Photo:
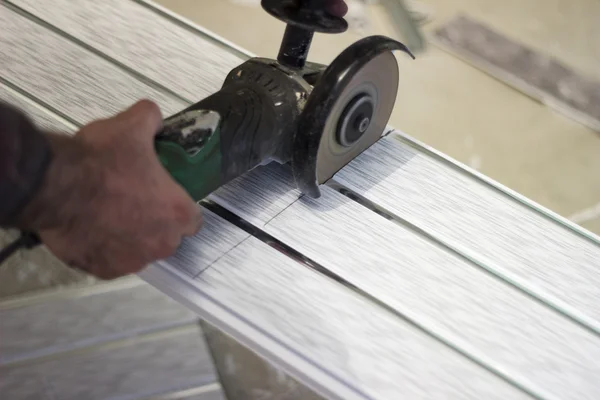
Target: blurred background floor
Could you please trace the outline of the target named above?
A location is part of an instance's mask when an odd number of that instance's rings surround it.
[[[419,54],[415,62],[400,56],[401,86],[391,124],[418,139],[489,176],[512,189],[595,232],[600,234],[600,135],[486,74],[468,63],[430,43],[425,53]],[[422,27],[427,36],[459,14],[467,15],[511,39],[557,59],[581,74],[600,81],[600,0],[424,0],[412,2],[415,11],[424,10],[429,19]],[[258,55],[275,58],[285,25],[269,16],[260,9],[258,0],[157,0],[160,4]],[[361,37],[371,34],[397,35],[381,2],[372,2],[361,10],[361,5],[351,1],[351,22],[354,16],[366,15],[367,25],[340,35],[316,35],[310,56],[312,61],[328,63],[343,49]]]

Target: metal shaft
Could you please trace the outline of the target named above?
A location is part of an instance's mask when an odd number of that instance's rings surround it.
[[[293,68],[300,68],[304,67],[311,44],[314,32],[305,29],[300,27],[288,24],[286,28],[277,59],[280,64]]]

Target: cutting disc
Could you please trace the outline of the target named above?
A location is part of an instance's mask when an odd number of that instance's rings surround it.
[[[304,193],[315,198],[320,196],[319,185],[323,184],[342,168],[378,140],[381,136],[388,122],[394,106],[398,88],[399,74],[397,61],[392,51],[402,50],[414,58],[410,52],[402,43],[383,36],[371,36],[358,41],[345,50],[330,64],[314,87],[302,112],[294,138],[292,149],[292,164],[295,181],[299,189]]]
[[[344,166],[377,141],[381,136],[388,122],[394,107],[398,88],[399,72],[396,57],[390,52],[386,52],[377,56],[360,69],[352,78],[335,103],[325,124],[317,154],[317,183],[322,184],[328,180]]]

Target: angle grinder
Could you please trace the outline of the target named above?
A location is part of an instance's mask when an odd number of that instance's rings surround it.
[[[277,59],[253,58],[229,72],[220,91],[165,120],[164,127],[156,139],[156,149],[162,164],[196,201],[203,199],[221,186],[258,166],[271,162],[290,163],[297,187],[302,193],[315,198],[320,196],[319,186],[380,138],[391,115],[397,94],[399,75],[397,63],[392,51],[399,50],[413,56],[402,43],[383,36],[373,36],[362,39],[345,50],[328,66],[306,62],[314,32],[340,33],[348,29],[346,20],[327,14],[319,0],[261,0],[262,8],[287,24]]]
[[[296,186],[302,193],[314,198],[320,197],[319,187],[380,138],[391,115],[398,90],[399,71],[393,51],[402,51],[415,58],[402,43],[384,36],[369,36],[355,43],[342,52],[329,66],[307,62],[307,57],[314,33],[342,33],[348,29],[347,21],[324,12],[322,0],[262,0],[261,4],[264,10],[287,24],[277,59],[252,58],[231,71],[226,78],[220,91],[166,119],[155,141],[156,152],[162,164],[172,176],[196,201],[200,201],[223,185],[257,167],[272,162],[291,164]],[[42,243],[36,233],[24,233],[20,238],[0,252],[0,264],[20,248],[30,249]]]

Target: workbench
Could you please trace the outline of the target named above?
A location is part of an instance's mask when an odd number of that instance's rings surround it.
[[[154,296],[141,284],[120,283],[119,294],[125,297],[138,290],[134,320],[146,321],[142,330],[123,314],[132,331],[154,332],[165,323],[180,330],[167,343],[190,358],[176,360],[191,368],[201,368],[194,359],[204,348],[181,348],[186,341],[177,338],[195,333],[186,326],[197,316],[323,397],[338,399],[600,399],[600,238],[391,127],[379,142],[348,165],[323,187],[321,199],[309,199],[298,194],[288,166],[270,165],[259,168],[219,190],[203,203],[204,227],[195,237],[186,239],[176,255],[148,267],[140,277],[187,308],[153,306]],[[71,133],[92,120],[109,116],[146,97],[158,103],[166,117],[219,89],[226,73],[252,55],[147,0],[13,0],[0,3],[0,98],[24,108],[45,128]],[[39,379],[50,383],[62,367],[55,359],[31,373],[33,360],[70,343],[36,344],[40,350],[31,351],[35,327],[9,327],[11,307],[0,308],[3,329],[28,331],[31,341],[0,358],[0,368],[19,378],[0,388],[11,399],[39,398]],[[70,386],[95,368],[92,361],[128,362],[115,358],[92,357],[84,364],[73,363],[62,399],[139,399],[155,392],[107,393],[84,397]],[[148,350],[140,365],[159,363],[162,357]],[[88,296],[88,303],[70,300],[74,309],[103,303]],[[105,335],[121,338],[107,322]],[[36,313],[43,317],[46,305],[37,303]],[[172,386],[192,384],[182,378]]]

